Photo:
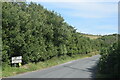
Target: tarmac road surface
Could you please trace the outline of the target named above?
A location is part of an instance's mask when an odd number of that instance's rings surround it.
[[[96,68],[97,62],[99,61],[100,55],[96,55],[91,57],[85,58],[84,58],[77,60],[71,61],[66,63],[51,67],[52,68],[42,69],[44,70],[39,70],[31,72],[23,73],[24,74],[19,74],[15,76],[9,77],[10,78],[94,78],[94,72]]]

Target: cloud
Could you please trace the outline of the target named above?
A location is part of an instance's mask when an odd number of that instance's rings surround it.
[[[86,26],[82,27],[80,28],[82,29],[78,29],[77,32],[79,32],[91,34],[99,34],[104,35],[109,34],[118,33],[118,27],[113,25],[101,25],[99,26],[90,27],[90,25],[88,29],[88,26],[84,27]]]
[[[68,11],[64,11],[63,13],[70,16],[80,17],[89,18],[101,18],[110,17],[108,16],[114,17],[116,14],[117,16],[118,10],[117,8],[119,7],[114,3],[104,3],[90,2],[92,3],[84,2],[86,3],[82,2],[76,3],[77,2],[73,3],[70,3],[72,2],[66,3],[68,4],[61,2],[63,3],[51,3],[51,5],[48,5],[54,8],[62,9],[66,9]]]

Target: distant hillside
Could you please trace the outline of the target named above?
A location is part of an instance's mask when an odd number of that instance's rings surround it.
[[[112,34],[110,35],[106,35],[102,36],[99,38],[98,39],[103,41],[103,42],[107,44],[107,46],[116,42],[117,42],[117,39],[118,35],[116,34]]]
[[[82,33],[83,36],[88,37],[91,39],[97,39],[101,37],[101,35],[97,35],[87,34]]]

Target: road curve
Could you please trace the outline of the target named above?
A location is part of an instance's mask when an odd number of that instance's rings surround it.
[[[65,63],[65,64],[58,65],[53,67],[41,70],[30,72],[25,73],[10,77],[8,78],[94,78],[94,73],[95,67],[98,61],[99,61],[100,55],[97,55],[90,57],[77,60]]]

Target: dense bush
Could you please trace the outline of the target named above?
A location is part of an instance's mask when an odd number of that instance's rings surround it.
[[[115,43],[107,49],[103,48],[105,49],[102,49],[101,54],[102,56],[99,63],[99,70],[100,74],[104,75],[106,77],[110,77],[115,78],[120,77],[120,41]]]

